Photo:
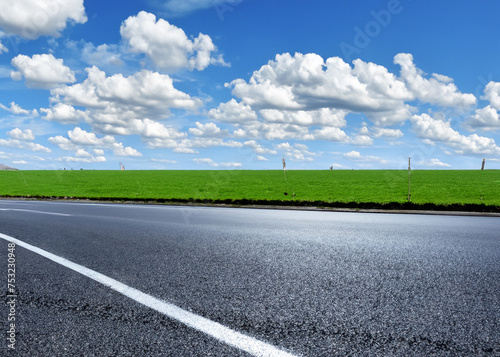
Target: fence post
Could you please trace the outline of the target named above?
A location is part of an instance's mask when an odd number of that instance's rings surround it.
[[[408,164],[409,178],[408,195],[408,202],[412,201],[411,200],[411,157],[409,157]]]

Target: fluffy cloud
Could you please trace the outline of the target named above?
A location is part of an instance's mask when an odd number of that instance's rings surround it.
[[[270,61],[253,74],[248,82],[241,79],[234,80],[228,86],[232,88],[232,94],[242,99],[243,103],[249,105],[255,110],[270,109],[290,111],[309,111],[321,109],[332,109],[359,112],[385,114],[380,120],[391,121],[392,112],[399,111],[407,109],[403,101],[413,99],[405,84],[381,66],[359,60],[354,61],[354,68],[337,57],[329,58],[325,61],[317,54],[305,54],[296,53],[293,57],[286,53],[281,55],[277,55],[274,61]],[[395,121],[402,121],[398,116]]]
[[[299,143],[291,144],[287,142],[286,143],[282,143],[275,146],[275,148],[278,152],[282,152],[284,156],[292,161],[313,161],[313,157],[317,155],[316,153],[310,152],[307,146],[303,144],[297,144]]]
[[[231,99],[228,103],[222,103],[216,108],[212,109],[208,112],[208,116],[212,119],[225,122],[236,123],[243,123],[249,121],[253,121],[257,120],[257,114],[252,110],[250,106],[245,104],[241,102],[238,103],[235,99]]]
[[[500,110],[500,82],[496,82],[490,81],[486,86],[484,92],[484,96],[481,98],[488,100],[493,108]]]
[[[193,154],[198,153],[197,148],[225,147],[236,148],[242,147],[244,145],[241,142],[230,140],[227,141],[221,138],[213,137],[196,137],[194,138],[190,138],[179,140],[154,138],[147,141],[148,147],[156,149],[157,148],[168,148],[177,153],[188,154]]]
[[[12,114],[19,115],[25,115],[38,116],[38,112],[36,109],[32,110],[28,110],[24,109],[14,102],[11,102],[9,107],[6,106],[1,103],[0,104],[0,109],[2,109],[11,112]]]
[[[82,52],[82,58],[87,64],[98,66],[96,67],[111,66],[115,67],[118,66],[123,66],[124,62],[121,57],[120,49],[118,45],[113,45],[103,44],[96,47],[91,43],[85,43]]]
[[[212,123],[203,124],[199,122],[195,122],[196,128],[191,128],[189,129],[189,133],[196,136],[211,137],[216,137],[227,136],[228,134],[227,130],[221,130],[216,124]]]
[[[448,77],[434,74],[433,78],[427,79],[422,76],[422,71],[417,68],[413,62],[413,55],[402,53],[395,56],[393,62],[401,66],[401,76],[407,84],[407,87],[416,98],[425,103],[447,107],[467,108],[473,106],[476,102],[476,97],[472,94],[464,94],[459,92],[455,84],[451,83],[452,79]]]
[[[472,130],[491,131],[495,131],[500,129],[500,117],[499,113],[496,109],[489,105],[481,109],[477,109],[474,115],[466,121],[465,125],[468,129]]]
[[[197,158],[192,160],[198,164],[204,164],[209,165],[213,167],[217,167],[234,168],[241,167],[242,165],[241,163],[235,162],[225,162],[219,163],[215,162],[210,158]]]
[[[410,118],[415,134],[427,142],[439,141],[454,148],[456,154],[487,153],[497,152],[498,148],[493,139],[476,135],[464,136],[452,129],[449,123],[414,114],[418,109],[409,105],[417,103],[456,108],[463,110],[469,109],[477,103],[474,95],[460,92],[451,78],[436,73],[427,79],[422,71],[416,67],[410,54],[397,54],[393,61],[401,66],[399,78],[384,67],[356,59],[351,66],[338,57],[323,60],[319,55],[297,53],[293,56],[285,52],[255,71],[249,80],[237,79],[226,85],[232,89],[232,94],[241,100],[233,99],[210,111],[209,115],[212,119],[233,123],[236,127],[233,136],[239,138],[278,140],[326,140],[364,146],[372,145],[375,138],[397,139],[403,136],[403,131],[385,126],[403,123]],[[498,113],[495,109],[500,103],[500,87],[492,82],[486,87],[484,99],[490,100],[491,105],[477,112],[472,124],[485,130],[494,130],[499,127]],[[347,126],[346,117],[350,112],[363,114],[374,123],[374,127],[349,136],[342,128]],[[380,157],[360,157],[352,159],[385,163]]]
[[[395,139],[399,138],[404,135],[402,131],[398,129],[392,129],[382,128],[376,127],[368,128],[366,123],[363,123],[363,125],[357,134],[349,138],[346,137],[346,142],[348,138],[348,142],[354,145],[359,146],[371,146],[374,142],[374,138],[379,138],[383,137],[386,138]]]
[[[36,152],[43,152],[50,153],[51,151],[50,149],[39,144],[32,142],[35,140],[35,136],[31,130],[31,129],[22,130],[18,128],[15,128],[7,133],[11,139],[0,139],[0,146],[28,150]]]
[[[337,142],[347,142],[363,146],[372,145],[373,138],[382,137],[395,140],[403,135],[401,130],[381,127],[405,123],[418,109],[409,105],[417,100],[424,104],[429,104],[450,107],[468,108],[476,103],[475,95],[461,93],[452,82],[451,78],[434,73],[431,79],[424,78],[421,71],[414,65],[412,56],[408,54],[398,54],[393,60],[401,66],[400,78],[389,72],[385,67],[355,59],[352,66],[344,62],[341,58],[333,57],[325,60],[317,54],[284,54],[277,56],[254,73],[248,81],[237,79],[225,85],[232,89],[232,94],[242,100],[238,102],[234,99],[208,112],[213,119],[235,123],[239,127],[234,132],[235,137],[277,139],[327,140]],[[341,128],[347,125],[345,117],[350,113],[362,113],[377,126],[371,133],[360,133],[350,138]],[[320,127],[311,131],[314,126]]]
[[[87,163],[94,163],[105,162],[107,161],[106,157],[102,156],[94,156],[90,154],[85,152],[79,151],[78,153],[77,151],[77,155],[78,156],[74,157],[67,156],[56,159],[58,161],[72,162]],[[80,155],[79,157],[78,155],[79,153]]]
[[[2,0],[0,3],[0,27],[4,30],[7,35],[17,35],[27,39],[35,39],[41,36],[53,36],[57,37],[66,27],[68,22],[84,24],[87,20],[84,7],[83,0],[67,0],[63,1],[51,0]]]
[[[88,77],[83,82],[70,86],[60,87],[52,90],[53,101],[64,103],[60,108],[56,105],[52,108],[43,110],[47,113],[47,119],[60,120],[64,122],[75,121],[81,116],[95,130],[106,134],[127,135],[139,135],[146,140],[153,138],[168,139],[178,139],[186,136],[172,128],[167,127],[157,121],[168,117],[170,109],[177,109],[196,110],[201,104],[201,100],[194,98],[174,88],[172,78],[166,75],[144,70],[128,77],[118,74],[106,78],[106,74],[95,66],[87,69]],[[85,112],[73,110],[67,106],[79,106],[86,107]],[[60,115],[56,115],[58,109],[62,109]]]
[[[170,108],[195,109],[201,104],[201,100],[193,99],[188,95],[174,88],[173,81],[169,76],[146,70],[141,71],[125,78],[121,73],[106,78],[106,74],[95,66],[87,69],[88,78],[82,83],[55,89],[51,92],[57,96],[64,96],[64,101],[71,104],[99,109],[112,107],[111,115],[117,103],[124,107],[121,114],[125,114],[135,107],[139,107],[142,113],[149,117],[157,117],[161,113]]]
[[[471,130],[492,131],[500,130],[500,116],[499,112],[500,108],[500,83],[491,81],[485,86],[484,94],[481,98],[490,102],[490,105],[476,110],[474,115],[469,118],[465,123],[465,127]]]
[[[68,151],[74,151],[77,153],[86,153],[85,147],[89,147],[94,148],[96,154],[102,157],[103,149],[108,149],[113,151],[114,155],[119,156],[137,157],[143,155],[139,152],[131,147],[126,147],[121,143],[117,142],[114,137],[107,135],[99,139],[95,133],[88,132],[78,127],[77,127],[72,130],[68,131],[68,138],[61,136],[49,137],[49,142],[60,147],[62,149]]]
[[[315,130],[313,133],[313,138],[317,140],[325,140],[335,142],[347,142],[349,138],[346,133],[342,130],[338,128],[334,127],[323,127],[325,128]]]
[[[308,127],[290,124],[277,124],[260,123],[256,125],[248,127],[250,134],[254,131],[258,131],[263,138],[269,140],[286,140],[290,139],[305,140],[313,140],[314,136],[310,132]]]
[[[351,138],[349,142],[354,145],[359,146],[369,146],[373,145],[373,140],[370,136],[362,134],[360,135],[356,135]]]
[[[35,136],[31,130],[31,129],[22,130],[18,128],[16,128],[11,131],[10,130],[7,134],[13,139],[24,141],[33,141],[35,140]]]
[[[438,81],[446,84],[454,82],[453,81],[453,79],[447,76],[435,73],[433,73],[432,76],[434,78]]]
[[[346,134],[341,130],[336,127],[346,127],[346,121],[345,119],[346,111],[327,108],[307,111],[303,110],[293,111],[289,110],[269,109],[262,109],[258,111],[260,115],[259,117],[256,112],[252,110],[250,105],[232,100],[226,103],[222,103],[216,108],[209,111],[208,115],[211,119],[234,124],[238,127],[232,134],[238,138],[264,138],[270,140],[278,139],[283,140],[293,139],[312,140],[316,137],[323,140],[340,141],[345,141]],[[320,126],[324,128],[316,130],[315,134],[311,134],[308,129],[312,126]]]
[[[262,155],[269,154],[274,155],[278,153],[276,152],[278,151],[267,148],[262,147],[261,145],[254,140],[250,140],[243,143],[244,146],[252,148],[255,153],[258,154]]]
[[[73,71],[68,67],[64,65],[62,59],[57,59],[51,54],[36,54],[31,58],[24,55],[19,55],[12,59],[11,63],[18,71],[11,71],[11,78],[14,80],[20,80],[24,77],[26,81],[26,85],[31,88],[37,88],[50,89],[66,83],[72,83],[76,81]]]
[[[396,139],[401,137],[405,134],[399,129],[395,129],[379,128],[376,127],[372,129],[374,138],[384,137]]]
[[[0,42],[0,54],[5,53],[9,52],[8,51],[7,47]],[[1,40],[3,36],[4,38],[4,33],[0,31],[0,40]]]
[[[264,109],[259,111],[263,119],[268,123],[279,123],[303,126],[309,126],[344,127],[346,124],[345,116],[347,113],[342,110],[338,110],[327,108],[323,108],[318,110],[304,111],[305,110],[292,111],[272,109]]]
[[[474,134],[467,136],[462,135],[457,131],[452,128],[450,122],[434,119],[426,113],[421,115],[416,115],[411,118],[412,127],[417,137],[424,139],[428,143],[440,142],[454,149],[455,153],[460,155],[465,154],[483,154],[500,155],[500,149],[492,138],[484,137]]]
[[[158,68],[165,70],[175,70],[183,68],[202,70],[211,64],[225,64],[221,56],[214,57],[217,51],[215,46],[209,36],[200,33],[199,36],[190,40],[182,29],[175,26],[163,19],[156,20],[156,15],[142,11],[138,15],[130,17],[123,22],[120,31],[122,37],[127,43],[131,52],[146,54]]]
[[[177,161],[173,160],[161,159],[152,158],[151,160],[150,158],[150,161],[155,162],[164,163],[173,164],[177,164]]]
[[[424,160],[417,162],[417,166],[418,165],[426,167],[430,167],[445,168],[451,167],[451,165],[446,163],[441,162],[439,159],[434,158],[429,160]]]
[[[76,109],[72,106],[61,102],[55,104],[52,108],[40,108],[40,112],[47,114],[42,118],[49,121],[55,121],[64,124],[76,124],[80,122],[86,118],[85,112]]]
[[[115,143],[115,138],[110,136],[105,136],[99,139],[95,133],[88,132],[77,127],[72,130],[68,131],[68,136],[72,143],[76,145],[91,146],[108,146]]]
[[[386,160],[379,157],[373,156],[367,156],[361,155],[361,153],[357,151],[352,151],[347,153],[343,154],[344,157],[350,160],[366,163],[375,163],[386,164],[387,162]]]
[[[126,147],[121,143],[113,143],[111,146],[112,152],[113,150],[114,155],[118,156],[133,157],[139,157],[143,155],[138,151],[137,150],[130,147]]]
[[[336,127],[344,127],[346,124],[344,111],[325,108],[317,110],[307,111],[292,111],[272,109],[265,109],[259,110],[260,117],[247,105],[241,103],[237,103],[234,99],[229,102],[221,104],[218,108],[209,111],[209,116],[213,119],[233,123],[237,128],[233,133],[234,137],[252,139],[263,138],[269,140],[287,140],[291,139],[312,140],[316,138],[325,140],[338,141],[345,141],[346,134],[341,130]],[[323,126],[312,134],[309,129],[312,126]]]

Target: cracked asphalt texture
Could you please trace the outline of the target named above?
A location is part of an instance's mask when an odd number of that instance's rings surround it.
[[[0,201],[0,229],[0,233],[9,235],[99,272],[151,295],[300,356],[500,356],[500,219],[496,217],[474,217],[267,210],[224,208],[81,204],[59,202]],[[241,356],[246,354],[145,307],[94,281],[18,246],[16,250],[16,281],[18,288],[16,351],[7,350],[5,338],[1,344],[3,356]],[[0,253],[5,263],[0,265],[0,279],[6,287],[7,242],[0,239]],[[67,217],[11,209],[18,209],[71,214]],[[6,307],[1,317],[2,327],[8,326]],[[2,288],[3,302],[7,292]]]

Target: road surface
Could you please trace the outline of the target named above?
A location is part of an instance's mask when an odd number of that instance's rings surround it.
[[[471,217],[267,210],[224,208],[93,204],[61,202],[11,201],[0,201],[0,281],[7,288],[8,239],[18,239],[15,249],[15,349],[9,348],[7,338],[2,340],[3,356],[248,356],[255,355],[322,356],[500,356],[500,219],[495,217]],[[10,308],[6,303],[1,320],[3,329],[7,329]],[[190,322],[174,317],[177,312],[194,320]],[[3,301],[8,301],[6,289],[2,289]],[[89,275],[99,275],[104,281],[94,280]]]

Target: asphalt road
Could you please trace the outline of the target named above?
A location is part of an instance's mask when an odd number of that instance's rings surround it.
[[[59,202],[0,201],[0,233],[13,237],[97,272],[142,292],[297,356],[500,356],[500,218],[295,211],[222,208],[83,204]],[[15,249],[16,261],[16,349],[8,349],[5,336],[1,344],[3,356],[245,356],[249,354],[141,304],[102,284],[18,245]],[[6,287],[8,242],[0,238],[0,283]],[[8,324],[9,306],[5,303],[0,320],[4,337]],[[3,301],[8,300],[5,288],[1,292]]]

